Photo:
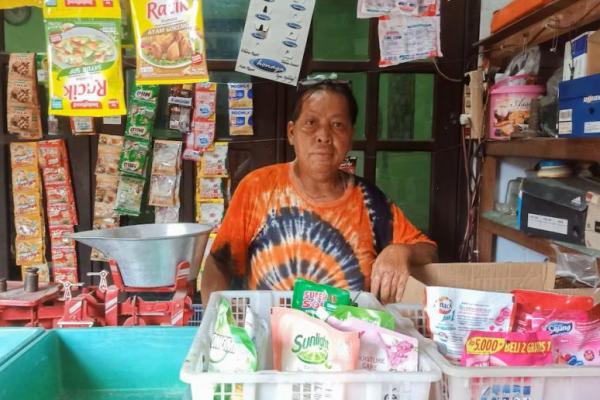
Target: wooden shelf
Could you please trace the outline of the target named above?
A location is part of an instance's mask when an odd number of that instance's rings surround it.
[[[489,50],[489,59],[501,60],[515,54],[516,50],[523,47],[543,43],[555,37],[583,26],[600,20],[600,0],[555,0],[542,7],[474,44],[476,46],[482,46]]]
[[[503,142],[499,141],[486,143],[485,147],[486,155],[500,157],[522,157],[546,159],[567,160],[596,161],[600,161],[600,138],[564,139],[542,138],[532,138],[528,139],[516,139]]]
[[[495,211],[488,211],[483,214],[479,222],[479,227],[484,230],[494,235],[499,236],[542,254],[555,261],[555,252],[551,245],[555,244],[564,252],[584,254],[595,257],[600,257],[600,251],[575,244],[555,241],[539,237],[529,235],[521,231],[516,228],[516,217],[502,214]]]

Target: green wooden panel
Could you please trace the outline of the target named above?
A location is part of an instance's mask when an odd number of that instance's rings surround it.
[[[369,19],[356,19],[356,0],[317,0],[313,18],[313,58],[319,60],[338,60],[365,61],[369,59],[368,47],[369,35]]]
[[[242,35],[246,19],[249,4],[249,0],[204,0],[203,3],[207,56],[210,59],[237,59]]]
[[[31,17],[27,22],[21,25],[14,26],[4,21],[5,49],[6,53],[23,52],[46,52],[46,37],[41,8],[31,7]]]
[[[380,75],[379,92],[378,137],[384,140],[432,140],[432,134],[434,79],[433,74],[398,74],[386,73]]]
[[[400,207],[412,223],[425,232],[429,231],[431,163],[431,154],[424,152],[378,152],[376,164],[376,184],[383,190],[386,195]]]
[[[355,173],[357,176],[364,177],[364,166],[365,156],[363,151],[352,151],[347,154],[350,156],[357,157],[356,173]]]

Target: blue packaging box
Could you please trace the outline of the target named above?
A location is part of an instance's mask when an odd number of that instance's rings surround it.
[[[568,81],[564,81],[559,84],[559,119],[558,126],[559,136],[564,137],[600,137],[600,73],[586,77]]]

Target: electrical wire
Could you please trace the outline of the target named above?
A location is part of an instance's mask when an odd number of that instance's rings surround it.
[[[434,66],[439,75],[443,77],[445,79],[451,82],[462,83],[464,82],[464,79],[462,79],[452,78],[445,74],[440,68],[437,61],[437,58],[433,57],[432,60]]]

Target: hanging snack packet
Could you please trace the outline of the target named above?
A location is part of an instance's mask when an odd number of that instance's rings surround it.
[[[28,192],[22,193],[13,193],[14,211],[15,215],[22,215],[34,213],[41,216],[41,204],[40,194],[33,192]]]
[[[350,371],[356,369],[358,362],[360,342],[358,332],[341,332],[333,328],[326,323],[297,310],[280,307],[274,307],[271,311],[271,325],[273,356],[273,366],[275,370],[296,372],[341,371]]]
[[[328,324],[337,329],[344,332],[355,332],[359,333],[360,341],[360,351],[358,368],[374,371],[389,372],[387,371],[402,372],[416,372],[418,369],[418,339],[404,335],[352,317],[344,321],[338,319],[330,316],[325,320]],[[324,311],[324,309],[319,309],[319,312]]]
[[[185,0],[172,2],[136,1],[131,3],[132,18],[134,27],[137,61],[136,81],[140,83],[163,84],[192,83],[208,80],[208,76],[205,51],[202,0]]]
[[[225,180],[222,178],[209,178],[199,177],[197,182],[198,197],[201,199],[225,199]]]
[[[213,231],[216,231],[221,224],[225,213],[224,202],[221,198],[216,200],[212,200],[202,201],[197,206],[197,217],[196,219],[198,223],[209,225],[213,226]]]
[[[394,330],[395,328],[395,320],[392,314],[385,311],[352,306],[348,305],[332,304],[330,303],[325,306],[325,311],[329,314],[327,315],[342,321],[346,320],[350,318],[355,318],[387,329]]]
[[[194,118],[198,118],[202,120],[215,120],[216,113],[217,89],[217,84],[210,82],[204,82],[195,84],[194,99]]]
[[[12,168],[24,166],[36,167],[37,169],[38,164],[37,143],[35,142],[22,143],[16,142],[10,143],[11,161],[11,166]]]
[[[96,177],[96,187],[94,201],[95,199],[94,208],[94,217],[116,217],[117,215],[114,210],[117,196],[117,190],[119,179],[117,175],[98,174]]]
[[[12,175],[12,184],[13,192],[23,192],[28,191],[37,192],[41,189],[41,185],[40,178],[38,172],[37,167],[19,167],[13,168]]]
[[[42,139],[42,133],[41,120],[39,115],[39,111],[37,111],[33,108],[28,106],[11,106],[7,105],[7,128],[9,133],[17,135],[21,139]]]
[[[229,108],[232,109],[234,108],[239,109],[253,109],[253,94],[252,83],[228,83],[228,87],[229,93],[228,97],[229,101]]]
[[[600,305],[594,306],[594,299],[589,296],[574,296],[522,290],[514,290],[516,309],[513,330],[517,332],[547,332],[551,337],[553,349],[553,357],[556,363],[574,365],[600,365]]]
[[[94,116],[99,117],[121,115],[126,114],[121,54],[121,10],[119,1],[88,2],[84,3],[67,0],[45,1],[44,13],[48,40],[48,56],[50,80],[49,89],[49,114],[71,116]]]
[[[254,134],[253,129],[253,109],[229,109],[229,134],[232,136],[250,136]]]
[[[257,370],[258,363],[256,347],[246,329],[236,325],[231,309],[230,303],[226,299],[221,299],[217,310],[217,314],[214,326],[214,332],[211,339],[208,361],[208,372],[224,372],[231,373],[252,372]],[[234,399],[243,398],[243,385],[237,384],[232,388],[227,385],[218,384],[214,386],[206,389],[213,392],[207,394],[207,398],[222,399],[229,398]]]
[[[152,175],[150,181],[150,187],[148,204],[152,206],[165,207],[173,207],[179,205],[178,191],[179,185],[179,180],[178,176]]]
[[[171,207],[155,207],[155,224],[175,223],[179,223],[179,214],[180,206],[175,206]]]
[[[190,129],[193,99],[193,89],[192,85],[186,84],[172,87],[170,93],[168,100],[169,108],[169,128],[171,129],[178,130],[183,133],[188,133]]]
[[[141,211],[142,198],[144,189],[145,181],[143,178],[125,176],[121,176],[118,184],[116,205],[115,209],[119,215],[124,215],[139,216]]]
[[[99,175],[106,174],[110,175],[114,175],[118,174],[118,170],[120,158],[121,149],[122,145],[120,146],[115,146],[107,144],[99,144],[97,152],[97,159],[96,163],[95,174]]]
[[[11,53],[9,59],[8,80],[11,81],[21,80],[30,81],[35,81],[36,76],[35,63],[35,53]]]
[[[427,328],[442,355],[452,362],[459,363],[461,359],[465,343],[470,332],[475,330],[482,331],[509,332],[510,326],[510,319],[513,307],[513,296],[509,293],[497,293],[464,289],[427,286],[426,291],[426,303],[425,312],[427,320]]]
[[[465,367],[487,367],[510,366],[543,366],[553,363],[551,338],[549,334],[541,331],[537,332],[521,333],[511,332],[507,333],[495,332],[472,331],[469,335],[460,364]]]
[[[192,124],[191,132],[186,137],[185,150],[183,154],[183,160],[200,161],[203,153],[206,152],[214,151],[214,143],[216,127],[216,123],[213,121],[205,121],[195,120]]]
[[[227,165],[228,163],[228,143],[224,142],[216,142],[214,151],[204,153],[202,157],[200,175],[207,177],[228,177]]]
[[[154,143],[153,157],[152,172],[153,175],[177,175],[180,168],[181,160],[181,147],[182,143],[180,141],[156,140]]]
[[[346,290],[327,285],[320,284],[301,278],[297,278],[294,283],[292,302],[292,308],[301,310],[315,317],[317,308],[323,307],[327,309],[331,305],[350,305],[351,301],[350,292]]]
[[[44,261],[45,250],[43,240],[42,238],[30,239],[21,239],[17,237],[15,245],[16,255],[16,259],[15,263],[18,265],[29,265],[39,263],[43,263]]]
[[[160,91],[160,85],[136,85],[131,95],[131,101],[141,100],[156,103],[158,102],[158,98]]]
[[[150,149],[150,145],[148,142],[131,138],[126,138],[124,142],[119,164],[119,171],[125,174],[144,178],[146,175],[146,170],[148,162],[148,158]]]
[[[135,98],[131,100],[130,107],[130,112],[128,116],[125,132],[125,136],[138,138],[147,141],[151,141],[151,134],[154,124],[156,113],[157,104],[155,101],[135,99]]]
[[[16,135],[20,139],[38,139],[42,138],[42,130],[35,72],[35,53],[14,53],[10,55],[9,62],[7,93],[7,124],[8,132]]]

